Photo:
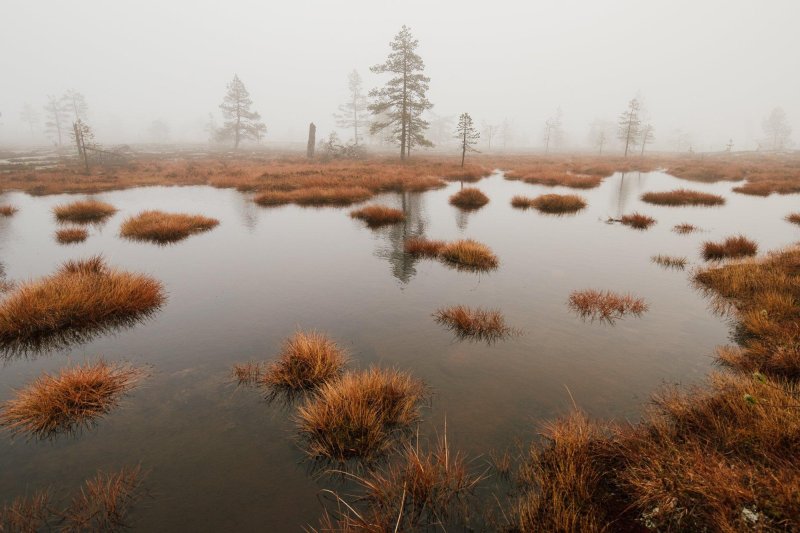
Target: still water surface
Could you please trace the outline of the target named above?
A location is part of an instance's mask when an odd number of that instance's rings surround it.
[[[406,369],[426,381],[435,394],[421,431],[432,433],[446,421],[451,444],[473,456],[531,440],[541,421],[566,413],[574,402],[593,416],[636,420],[650,393],[665,383],[696,384],[712,369],[712,348],[728,341],[728,325],[690,285],[690,271],[700,264],[701,241],[742,233],[757,241],[762,252],[797,242],[800,232],[782,218],[798,206],[798,195],[759,198],[732,193],[733,183],[693,184],[656,172],[615,174],[594,190],[578,191],[590,204],[578,215],[559,217],[510,208],[511,196],[574,191],[507,181],[498,173],[476,184],[492,201],[482,209],[465,214],[446,202],[460,184],[427,193],[387,194],[373,200],[403,208],[408,220],[402,224],[372,231],[346,215],[349,209],[259,208],[240,192],[203,187],[143,188],[96,195],[121,210],[102,226],[92,226],[86,243],[68,246],[56,245],[51,207],[74,197],[64,195],[33,197],[20,193],[2,193],[0,202],[19,206],[16,216],[0,219],[0,257],[8,279],[22,280],[50,273],[64,260],[102,253],[111,265],[151,274],[164,282],[170,299],[151,321],[64,351],[8,360],[0,369],[0,402],[44,371],[100,356],[150,366],[151,376],[93,430],[44,442],[0,437],[0,502],[41,487],[72,489],[98,470],[139,463],[150,472],[146,483],[151,495],[135,508],[134,531],[295,531],[316,520],[320,510],[316,495],[327,484],[310,476],[294,439],[291,408],[266,404],[256,392],[231,384],[230,365],[251,359],[270,360],[283,339],[300,327],[325,331],[350,351],[354,366],[384,365]],[[145,208],[200,213],[220,219],[218,228],[167,247],[121,240],[117,235],[122,219]],[[416,234],[438,239],[473,238],[489,244],[501,259],[498,271],[480,275],[456,271],[437,262],[403,255],[403,239]],[[453,304],[499,308],[523,335],[491,345],[459,341],[430,318],[438,307]],[[646,298],[651,310],[640,318],[623,319],[613,326],[581,321],[565,306],[569,292],[583,287],[630,292]],[[725,195],[724,207],[658,207],[639,202],[640,193],[686,187]],[[635,210],[652,215],[659,223],[644,233],[603,221]],[[657,253],[688,256],[691,264],[686,271],[666,270],[649,261]],[[703,227],[701,234],[677,235],[670,228],[685,221]]]

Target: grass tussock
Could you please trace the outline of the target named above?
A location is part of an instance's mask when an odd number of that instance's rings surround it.
[[[475,489],[486,476],[471,469],[467,458],[459,452],[451,450],[445,434],[430,450],[421,449],[419,442],[405,445],[399,457],[380,468],[372,469],[362,476],[348,474],[355,482],[361,494],[346,499],[332,492],[337,510],[332,513],[326,509],[317,531],[323,532],[342,531],[424,531],[428,528],[450,529],[446,525],[466,525],[475,508]]]
[[[446,245],[446,241],[434,240],[430,240],[423,237],[413,237],[405,240],[404,245],[404,252],[414,256],[433,258],[438,257],[441,250]]]
[[[722,196],[718,195],[685,189],[678,189],[673,191],[661,192],[649,192],[642,195],[641,200],[645,202],[658,205],[677,206],[715,206],[724,204],[725,200]]]
[[[201,215],[193,215],[174,213],[167,213],[155,210],[148,210],[126,219],[121,226],[120,235],[129,239],[141,241],[148,241],[163,244],[174,242],[184,239],[191,235],[212,229],[219,224],[219,220]]]
[[[29,496],[18,497],[4,505],[0,510],[0,531],[5,532],[35,533],[41,531],[51,531],[55,521],[52,510],[51,494],[49,490],[40,490]]]
[[[638,230],[645,230],[657,222],[655,219],[649,216],[637,212],[623,216],[619,220],[622,224]]]
[[[383,205],[370,205],[351,212],[350,217],[362,220],[370,227],[376,227],[401,222],[405,220],[405,215],[402,210]]]
[[[581,196],[573,195],[545,194],[537,197],[532,200],[530,205],[539,211],[550,214],[564,214],[575,213],[586,207],[587,203]]]
[[[166,299],[162,284],[152,277],[109,268],[100,255],[88,259],[66,262],[54,274],[35,280],[19,284],[0,301],[0,348],[13,351],[23,351],[40,349],[48,346],[61,347],[119,327],[129,326],[149,316],[163,305]]]
[[[688,234],[696,232],[701,230],[697,226],[687,223],[681,223],[673,226],[672,231],[679,234]]]
[[[125,365],[113,364],[100,361],[63,369],[56,375],[46,373],[18,392],[14,398],[0,405],[0,425],[15,434],[24,434],[39,438],[48,438],[63,432],[71,432],[82,427],[88,427],[117,406],[122,396],[134,387],[144,375],[143,370]]]
[[[511,203],[512,207],[525,210],[533,207],[534,198],[528,197],[521,195],[516,195],[512,197]]]
[[[505,324],[504,315],[498,310],[490,310],[479,308],[474,309],[463,305],[457,305],[438,309],[433,315],[436,322],[443,325],[457,333],[459,337],[492,342],[516,334],[517,330]]]
[[[586,319],[603,321],[611,323],[628,315],[639,316],[648,310],[648,306],[643,299],[629,294],[618,294],[610,291],[588,290],[574,291],[569,295],[568,306],[582,318]]]
[[[261,192],[252,199],[259,205],[267,207],[294,203],[301,206],[344,206],[363,201],[368,199],[374,194],[365,187],[344,187],[332,188],[314,187],[314,188],[290,190],[273,190]]]
[[[589,189],[597,187],[605,177],[604,175],[590,175],[574,174],[560,170],[552,170],[545,168],[539,169],[533,168],[531,169],[524,169],[514,170],[506,172],[506,179],[523,181],[528,184],[551,186],[549,187],[560,186],[579,189]],[[607,174],[611,175],[613,171]]]
[[[688,263],[688,259],[684,257],[666,255],[662,254],[658,254],[651,257],[652,262],[666,268],[670,268],[679,270],[683,270]]]
[[[786,221],[787,221],[794,224],[800,225],[800,213],[791,213],[785,217]]]
[[[757,243],[741,235],[726,238],[723,242],[715,242],[707,241],[703,243],[702,250],[702,256],[706,261],[721,260],[728,258],[737,258],[748,257],[756,255],[758,248]]]
[[[423,383],[405,372],[375,368],[363,371],[347,373],[337,380],[326,382],[298,410],[296,419],[299,433],[308,455],[315,460],[343,462],[353,459],[369,462],[384,456],[395,447],[397,437],[407,433],[410,427],[420,419],[420,408],[428,393]]]
[[[125,467],[116,472],[99,472],[96,476],[85,481],[79,492],[73,497],[69,506],[63,513],[63,531],[120,531],[128,528],[129,514],[133,505],[142,495],[142,483],[145,476],[139,465],[134,467]]]
[[[57,220],[61,222],[87,223],[96,222],[100,222],[116,213],[117,209],[112,205],[95,199],[88,199],[64,204],[57,205],[53,208],[53,212]]]
[[[485,205],[489,202],[489,198],[484,193],[478,189],[473,187],[467,187],[450,196],[449,200],[450,204],[466,210],[475,210]]]
[[[66,228],[58,229],[55,234],[57,242],[61,244],[68,244],[82,242],[86,240],[88,236],[88,232],[85,228],[77,227]]]
[[[325,383],[339,378],[342,374],[348,358],[346,352],[337,345],[333,340],[318,332],[308,332],[298,331],[285,341],[278,356],[277,360],[269,364],[261,379],[262,383],[271,389],[274,394],[283,393],[290,395],[315,389]]]
[[[13,215],[18,212],[18,208],[12,205],[6,204],[0,206],[0,216],[9,217]]]
[[[471,239],[466,239],[445,244],[439,251],[439,257],[445,262],[462,269],[480,271],[485,271],[496,269],[499,265],[499,260],[489,247],[481,243]]]

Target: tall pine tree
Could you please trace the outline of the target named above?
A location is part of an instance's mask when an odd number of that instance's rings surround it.
[[[247,90],[236,74],[227,87],[227,93],[220,107],[224,118],[223,126],[219,132],[219,138],[233,140],[235,149],[237,149],[241,141],[247,139],[259,140],[266,131],[266,126],[261,120],[260,113],[250,110],[252,103]]]
[[[474,151],[473,147],[478,141],[480,137],[480,134],[474,125],[473,120],[469,114],[470,113],[462,113],[459,118],[455,133],[455,138],[459,139],[460,147],[462,152],[461,163],[462,168],[464,165],[466,151]]]
[[[641,121],[639,114],[641,106],[638,100],[635,98],[629,101],[627,109],[621,114],[618,123],[618,137],[624,144],[624,156],[627,157],[629,149],[635,146],[639,139],[641,125]]]
[[[392,50],[384,63],[371,67],[371,71],[377,73],[389,73],[393,75],[384,87],[373,89],[369,95],[375,99],[368,107],[376,118],[370,129],[373,134],[389,128],[392,140],[399,144],[401,161],[408,156],[412,145],[420,146],[432,144],[423,136],[429,124],[421,116],[424,111],[433,107],[426,95],[429,86],[430,78],[424,75],[424,62],[415,51],[419,42],[413,38],[409,29],[404,25],[390,44]]]

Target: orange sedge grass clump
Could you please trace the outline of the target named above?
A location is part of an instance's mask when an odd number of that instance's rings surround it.
[[[46,373],[18,392],[14,398],[0,405],[0,425],[15,434],[21,433],[40,438],[48,438],[63,432],[72,432],[79,428],[90,426],[117,406],[122,396],[132,389],[144,375],[143,370],[125,365],[107,363],[102,361],[62,369],[56,376]]]
[[[471,239],[467,239],[445,244],[439,251],[439,257],[445,262],[462,269],[480,271],[485,271],[496,269],[499,265],[499,260],[489,247],[481,243]]]
[[[728,258],[736,258],[747,257],[756,255],[758,247],[756,243],[741,235],[726,238],[723,242],[719,243],[709,241],[703,242],[702,254],[705,261],[720,260]]]
[[[66,510],[61,513],[63,520],[63,531],[120,531],[128,528],[128,516],[134,503],[142,496],[142,485],[145,475],[142,471],[141,466],[125,467],[116,472],[98,472],[94,477],[87,480],[72,500]]]
[[[652,217],[636,212],[631,214],[622,216],[619,220],[622,224],[639,230],[646,230],[652,225],[656,223],[656,220]]]
[[[276,394],[283,392],[290,395],[314,389],[341,376],[348,358],[346,352],[342,349],[331,339],[321,333],[299,331],[284,341],[277,360],[269,364],[261,380],[267,386]]]
[[[18,284],[0,303],[0,348],[13,351],[35,350],[49,346],[62,347],[72,342],[82,341],[96,334],[108,331],[117,327],[129,326],[151,315],[165,302],[164,288],[160,282],[149,276],[116,270],[108,267],[99,255],[88,259],[66,262],[55,273],[40,279]]]
[[[684,206],[688,205],[695,206],[713,206],[725,204],[725,199],[718,195],[685,189],[678,189],[673,191],[663,192],[649,192],[642,195],[641,200],[645,202],[658,205],[677,206]]]
[[[117,209],[110,204],[93,199],[86,199],[88,200],[77,201],[65,204],[61,204],[57,205],[53,208],[53,212],[57,220],[61,222],[68,222],[83,223],[98,222],[102,221],[116,213]]]
[[[485,205],[489,202],[489,198],[482,192],[478,189],[473,187],[467,187],[452,195],[449,200],[450,204],[466,210],[475,210]]]
[[[800,225],[800,213],[792,213],[788,215],[787,215],[785,219],[789,222],[791,223]]]
[[[465,456],[459,452],[450,450],[446,434],[429,450],[422,450],[418,441],[414,445],[406,444],[398,458],[379,468],[371,469],[361,476],[349,474],[360,490],[359,494],[346,499],[332,492],[337,509],[333,514],[325,509],[318,531],[423,531],[434,527],[446,529],[446,525],[467,524],[472,510],[477,502],[473,502],[477,486],[485,478],[485,474],[472,471]]]
[[[0,531],[31,533],[52,530],[55,521],[53,516],[50,490],[45,489],[36,492],[29,496],[18,497],[0,508]]]
[[[575,213],[586,207],[587,203],[581,196],[573,195],[545,194],[537,197],[532,200],[530,205],[539,211],[550,214],[567,214]]]
[[[406,433],[420,418],[420,408],[428,393],[423,383],[405,372],[372,367],[368,370],[348,373],[338,379],[324,383],[298,410],[296,420],[299,433],[309,457],[318,460],[345,462],[351,459],[357,459],[368,463],[384,456],[395,447],[396,438]]]
[[[572,291],[569,297],[568,304],[571,309],[585,319],[598,320],[613,323],[627,315],[639,316],[648,310],[648,306],[642,298],[635,297],[629,294],[623,295],[608,291],[589,290]]]
[[[232,366],[232,374],[234,379],[238,385],[256,385],[262,381],[264,371],[260,362],[251,361],[244,363],[237,363]]]
[[[85,228],[77,227],[73,227],[69,228],[64,228],[56,231],[56,241],[62,244],[67,244],[81,242],[85,241],[88,236],[88,232]]]
[[[15,206],[7,204],[3,204],[5,205],[0,205],[0,216],[8,217],[14,215],[19,210]]]
[[[588,175],[574,174],[560,170],[554,170],[546,168],[521,169],[508,171],[505,177],[510,180],[520,180],[530,184],[550,186],[563,186],[571,188],[584,189],[589,189],[597,187],[603,180],[606,175]],[[606,174],[611,175],[613,171]]]
[[[695,232],[701,230],[697,226],[687,223],[681,223],[673,226],[672,231],[679,234],[687,234]]]
[[[275,190],[265,191],[254,197],[253,201],[262,206],[272,206],[292,203],[303,206],[344,206],[363,201],[371,197],[374,194],[364,187],[348,187],[328,188],[316,187],[305,189],[299,189],[287,191],[283,190]]]
[[[446,241],[436,240],[430,240],[423,237],[414,237],[404,240],[404,252],[414,256],[433,258],[437,257],[444,246],[446,245]]]
[[[672,268],[680,270],[684,270],[688,262],[687,258],[683,257],[671,256],[662,254],[658,254],[651,257],[651,261],[657,264],[666,268]]]
[[[444,325],[449,329],[454,330],[460,337],[487,341],[492,342],[514,334],[516,330],[506,325],[504,317],[499,310],[488,310],[480,308],[473,309],[467,306],[457,305],[438,309],[433,315],[436,322]]]
[[[533,207],[534,198],[527,197],[522,195],[516,195],[512,197],[511,203],[512,207],[525,210]]]
[[[383,205],[370,205],[351,212],[349,216],[365,221],[369,227],[376,227],[401,222],[405,219],[405,215],[402,210]]]
[[[219,220],[201,215],[192,215],[176,213],[170,213],[154,210],[148,210],[126,219],[121,226],[120,235],[131,240],[154,242],[160,244],[172,243],[186,238],[191,235],[212,229],[219,224]]]

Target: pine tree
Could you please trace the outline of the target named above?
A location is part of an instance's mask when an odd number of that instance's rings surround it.
[[[61,105],[67,112],[72,114],[72,121],[82,120],[84,121],[87,119],[88,111],[88,105],[83,94],[74,90],[70,89],[61,98]]]
[[[460,114],[455,133],[455,138],[459,139],[462,153],[461,164],[463,168],[465,160],[465,155],[467,151],[474,151],[473,147],[478,141],[480,137],[480,134],[474,125],[473,120],[467,112]]]
[[[562,118],[562,111],[560,107],[556,109],[556,114],[545,121],[545,125],[543,137],[545,144],[545,153],[549,153],[550,145],[560,145],[563,139]]]
[[[339,113],[334,114],[338,126],[344,128],[353,128],[353,144],[357,146],[362,136],[359,132],[359,128],[363,128],[366,121],[365,116],[367,109],[367,101],[362,88],[362,81],[361,77],[357,71],[353,70],[348,77],[348,89],[350,93],[348,101],[339,106]]]
[[[654,129],[652,125],[648,123],[641,128],[641,132],[640,137],[641,141],[641,155],[644,155],[645,148],[647,144],[652,142],[655,140],[654,133]]]
[[[424,111],[433,107],[426,95],[431,79],[423,74],[424,62],[415,51],[419,42],[413,38],[409,29],[404,25],[390,44],[392,50],[384,63],[371,67],[371,71],[377,73],[389,73],[394,75],[383,88],[370,90],[370,96],[375,99],[368,107],[375,117],[370,129],[372,134],[390,128],[392,141],[399,143],[401,161],[408,156],[412,145],[422,146],[431,144],[424,135],[429,123],[420,117]]]
[[[618,138],[625,144],[624,155],[626,158],[630,147],[636,146],[640,133],[641,121],[639,117],[640,107],[639,100],[635,98],[629,101],[627,109],[621,114],[618,123]]]
[[[248,139],[258,140],[266,131],[266,125],[261,121],[260,113],[250,110],[252,103],[247,90],[236,74],[227,87],[227,93],[220,107],[224,120],[223,126],[219,132],[220,138],[232,139],[234,143],[234,149],[237,149],[241,141]]]
[[[774,108],[770,114],[762,123],[762,128],[766,136],[765,145],[770,149],[776,151],[780,151],[788,148],[791,144],[791,137],[792,129],[788,121],[785,111],[781,108]]]
[[[68,130],[69,124],[68,110],[64,107],[63,102],[50,95],[47,102],[44,107],[45,114],[46,118],[45,123],[45,133],[55,136],[58,146],[62,146],[63,140],[62,135]]]

